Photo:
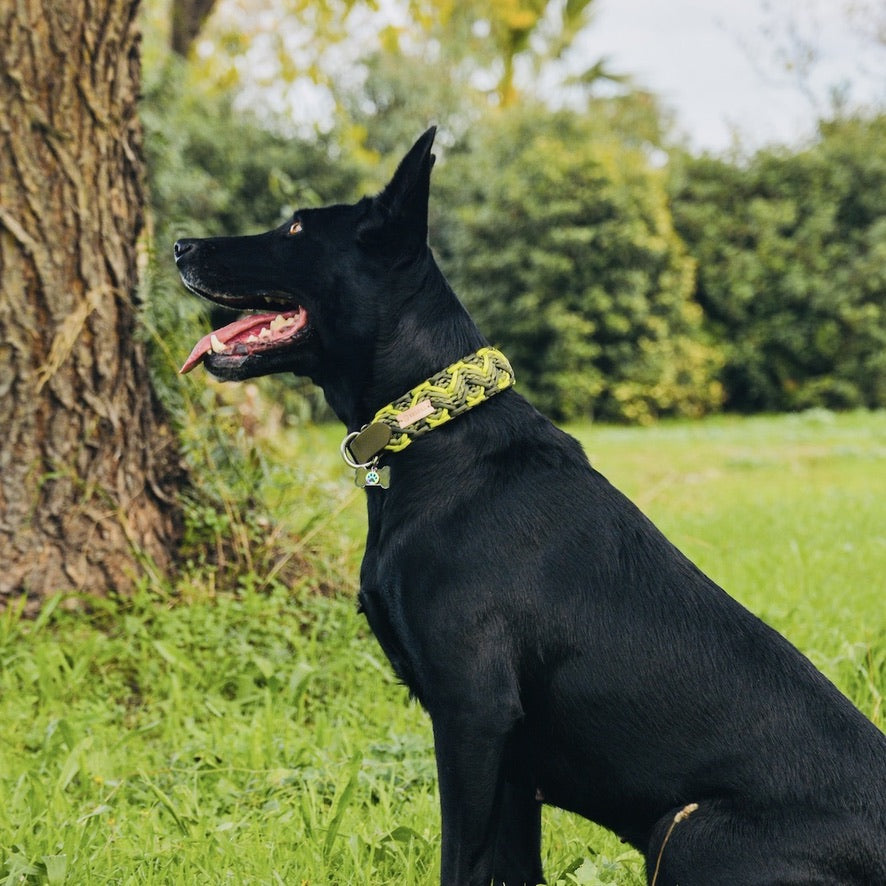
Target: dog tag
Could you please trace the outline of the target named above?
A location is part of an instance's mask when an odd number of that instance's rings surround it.
[[[360,467],[355,470],[355,483],[357,487],[364,488],[377,487],[385,489],[389,488],[390,482],[390,466],[377,467],[371,465],[367,467]]]

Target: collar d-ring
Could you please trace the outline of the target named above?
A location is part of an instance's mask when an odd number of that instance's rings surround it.
[[[353,469],[367,468],[371,466],[373,460],[361,463],[354,458],[350,450],[350,444],[355,439],[363,432],[361,430],[348,433],[343,440],[340,447],[340,453],[345,464],[349,467]]]

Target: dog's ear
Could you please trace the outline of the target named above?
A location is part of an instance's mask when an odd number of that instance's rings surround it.
[[[436,132],[436,126],[432,126],[416,142],[400,163],[392,179],[382,191],[371,201],[359,231],[360,240],[376,242],[393,234],[399,247],[425,245],[427,238],[427,223],[430,177],[435,158],[431,151]]]

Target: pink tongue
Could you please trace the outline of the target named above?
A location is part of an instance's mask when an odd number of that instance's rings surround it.
[[[223,345],[239,337],[244,337],[252,331],[256,334],[263,328],[268,327],[278,314],[253,314],[241,318],[219,329],[209,333],[199,340],[178,372],[184,374],[190,372],[212,348],[211,339],[215,336]],[[283,331],[285,337],[293,333],[302,326],[303,322],[298,325],[286,327]],[[304,320],[303,311],[295,311],[283,312],[284,317],[299,317]]]

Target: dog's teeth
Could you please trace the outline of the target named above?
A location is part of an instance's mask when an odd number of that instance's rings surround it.
[[[272,334],[271,329],[267,327],[264,327],[259,334],[259,339],[265,341],[271,338]]]
[[[247,337],[246,342],[249,343],[256,343],[260,341],[259,337],[254,334],[252,334]]]
[[[210,339],[210,343],[212,352],[219,354],[225,353],[227,350],[227,346],[221,342],[217,335],[213,334]]]
[[[270,330],[273,332],[278,332],[282,328],[287,325],[288,321],[279,313],[270,324]]]

